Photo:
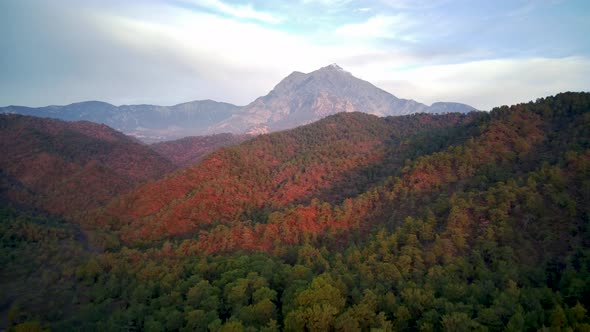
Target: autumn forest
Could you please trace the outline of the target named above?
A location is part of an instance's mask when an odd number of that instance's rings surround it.
[[[103,125],[10,114],[0,114],[0,329],[12,331],[550,331],[590,331],[590,93],[563,93],[527,103],[498,107],[489,112],[426,114],[380,117],[359,112],[339,113],[293,129],[255,136],[222,135],[147,145]]]

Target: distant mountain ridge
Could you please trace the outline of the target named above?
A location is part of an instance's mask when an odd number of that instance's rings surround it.
[[[78,121],[82,120],[105,124],[117,130],[146,142],[153,142],[174,139],[197,134],[203,132],[213,125],[237,112],[241,108],[232,104],[207,100],[200,100],[169,106],[143,105],[126,105],[116,106],[108,103],[97,101],[91,101],[76,103],[64,106],[50,106],[35,108],[19,106],[11,106],[0,108],[0,113],[11,113],[41,117],[52,118],[69,121]]]
[[[336,64],[332,64],[309,73],[293,72],[281,81],[267,94],[242,107],[231,104],[209,100],[201,100],[170,106],[142,105],[128,105],[116,106],[98,101],[81,102],[63,106],[50,106],[35,108],[19,106],[11,106],[0,108],[0,113],[12,113],[72,121],[83,120],[105,124],[125,133],[147,142],[153,142],[176,139],[187,136],[197,136],[223,133],[242,134],[257,134],[287,129],[314,122],[330,115],[341,112],[361,112],[380,116],[403,115],[414,113],[466,113],[477,109],[461,103],[438,102],[430,106],[408,99],[398,98],[366,81],[357,78]]]

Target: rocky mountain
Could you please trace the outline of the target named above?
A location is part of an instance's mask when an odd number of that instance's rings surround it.
[[[11,114],[0,114],[0,201],[6,201],[63,215],[70,216],[100,206],[115,195],[125,192],[145,181],[157,178],[175,169],[171,162],[159,155],[147,146],[106,126],[86,121],[70,122]]]
[[[238,111],[239,107],[231,104],[207,100],[201,100],[184,103],[172,106],[140,105],[129,105],[115,106],[107,103],[96,101],[81,102],[63,106],[51,106],[36,108],[17,106],[11,106],[0,108],[0,113],[13,113],[41,117],[54,118],[69,121],[78,121],[82,120],[105,124],[117,130],[147,142],[151,142],[175,139],[188,136],[201,134],[211,126],[229,117]]]
[[[333,64],[307,74],[295,71],[277,84],[273,90],[244,107],[208,100],[195,101],[172,106],[134,105],[115,106],[107,103],[95,101],[77,103],[64,106],[51,106],[36,108],[17,106],[0,107],[0,113],[13,113],[73,121],[85,120],[104,124],[149,143],[167,140],[172,140],[187,136],[198,136],[222,133],[245,134],[258,134],[292,128],[319,120],[329,115],[341,112],[362,112],[380,116],[403,115],[414,113],[445,113],[456,112],[465,113],[476,109],[466,104],[438,102],[429,107],[416,101],[398,98],[366,81],[357,78],[337,65]]]
[[[428,113],[440,113],[459,112],[463,113],[475,110],[472,106],[456,103],[436,103],[430,107],[412,100],[400,99],[366,81],[359,79],[335,64],[327,66],[307,74],[299,72],[294,72],[281,81],[274,89],[265,96],[260,97],[227,119],[212,128],[211,132],[242,132],[259,133],[293,128],[303,124],[314,122],[329,115],[341,112],[362,112],[379,116],[400,115],[423,112]]]

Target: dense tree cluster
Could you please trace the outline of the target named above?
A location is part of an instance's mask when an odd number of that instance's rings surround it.
[[[178,166],[188,166],[201,160],[211,153],[225,146],[234,145],[242,142],[251,137],[247,135],[235,135],[226,133],[207,136],[193,136],[171,141],[158,142],[150,145],[150,147],[159,154]]]
[[[16,329],[190,331],[385,331],[408,330],[431,331],[590,331],[590,169],[590,94],[566,93],[524,104],[465,115],[417,115],[384,119],[362,114],[340,114],[308,126],[261,137],[218,151],[200,163],[138,188],[135,192],[117,198],[78,225],[51,218],[26,214],[9,208],[2,210],[1,239],[1,279],[8,324]]]
[[[202,162],[139,188],[129,195],[113,200],[109,206],[97,213],[97,218],[90,220],[90,224],[108,225],[118,232],[126,245],[205,231],[212,236],[227,238],[231,242],[236,240],[226,232],[230,229],[249,229],[258,235],[268,229],[267,239],[274,238],[290,223],[285,221],[285,214],[315,223],[316,208],[314,202],[322,201],[324,209],[331,209],[333,204],[343,204],[343,200],[361,195],[393,174],[399,173],[407,159],[436,151],[439,147],[466,140],[476,120],[484,115],[477,113],[467,115],[453,114],[437,116],[423,114],[403,117],[384,119],[361,113],[343,113],[294,130],[261,136],[234,147],[222,149]],[[293,220],[301,230],[305,230],[304,222]],[[265,229],[254,230],[245,226],[254,224]],[[285,229],[284,236],[290,238],[293,231]],[[272,220],[279,220],[280,225],[273,225]],[[319,225],[309,225],[313,228],[325,228]],[[215,252],[219,248],[209,248]]]

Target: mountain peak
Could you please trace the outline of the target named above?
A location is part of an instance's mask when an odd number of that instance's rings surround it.
[[[92,108],[96,108],[109,109],[117,107],[107,102],[106,102],[94,100],[89,100],[91,101],[85,101],[72,103],[68,105],[65,105],[65,107],[75,108],[78,107]]]
[[[344,71],[344,69],[337,64],[335,63],[333,63],[329,65],[321,68],[321,69],[328,70],[333,70]]]
[[[341,112],[349,112],[360,111],[380,116],[405,114],[424,111],[428,106],[409,100],[400,99],[368,82],[355,77],[337,64],[333,63],[309,73],[294,72],[285,78],[271,91],[265,96],[259,98],[243,108],[241,112],[224,121],[220,122],[214,130],[218,132],[231,130],[240,133],[260,133],[259,128],[264,128],[270,131],[289,129],[304,124],[314,122],[329,115]]]

